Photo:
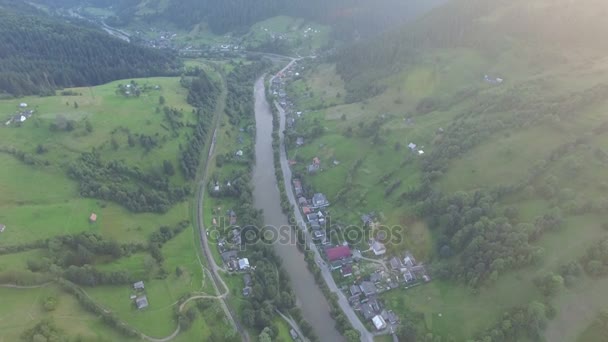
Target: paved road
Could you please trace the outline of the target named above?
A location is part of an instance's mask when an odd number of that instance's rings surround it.
[[[273,104],[278,108],[280,119],[280,127],[279,131],[280,143],[280,156],[281,166],[284,177],[285,186],[288,198],[291,203],[294,207],[294,213],[297,221],[302,229],[305,233],[309,248],[315,255],[315,261],[318,265],[323,265],[323,260],[319,251],[316,245],[312,243],[312,239],[309,235],[302,215],[299,209],[293,189],[291,185],[292,174],[289,165],[285,145],[285,139],[284,135],[285,125],[285,110],[276,102]],[[323,278],[331,291],[337,294],[338,298],[338,304],[353,327],[360,333],[362,341],[373,341],[373,334],[368,331],[359,318],[343,293],[337,286],[328,268],[323,266],[320,266]],[[294,59],[282,70],[279,73],[283,72],[296,62],[301,59]],[[270,83],[276,77],[275,74]]]

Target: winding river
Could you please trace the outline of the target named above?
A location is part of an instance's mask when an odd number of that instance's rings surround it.
[[[281,210],[280,201],[280,195],[274,169],[272,142],[272,133],[273,129],[272,116],[269,104],[265,96],[264,78],[262,76],[255,84],[255,104],[256,134],[255,151],[256,161],[253,172],[254,202],[256,208],[264,211],[264,225],[274,227],[276,233],[282,236],[288,236],[291,229],[288,225],[288,220]],[[295,291],[298,305],[301,309],[304,317],[313,327],[321,341],[345,341],[335,327],[335,322],[329,313],[330,308],[322,292],[316,283],[313,275],[308,269],[303,254],[299,251],[294,243],[274,243],[274,250],[282,260],[282,264],[289,274],[292,286]]]

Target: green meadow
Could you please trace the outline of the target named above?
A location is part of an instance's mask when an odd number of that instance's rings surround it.
[[[187,89],[181,87],[179,78],[148,78],[118,81],[95,87],[69,89],[69,96],[31,97],[0,101],[0,137],[0,164],[3,170],[0,174],[0,223],[6,225],[6,230],[0,234],[0,246],[14,246],[62,235],[90,232],[121,243],[147,243],[150,235],[164,225],[172,227],[184,220],[191,220],[192,214],[190,200],[175,204],[166,213],[133,213],[115,202],[81,197],[77,183],[66,174],[70,164],[84,152],[97,151],[104,161],[118,160],[145,173],[158,174],[163,173],[163,161],[168,160],[176,171],[168,180],[173,186],[189,185],[180,172],[180,146],[186,145],[190,131],[188,126],[197,123],[192,108],[186,101]],[[144,310],[136,310],[130,297],[133,292],[131,285],[82,287],[93,301],[145,335],[161,338],[171,335],[176,328],[175,312],[177,301],[189,294],[215,294],[210,280],[203,270],[204,266],[194,229],[190,226],[162,246],[164,261],[162,267],[168,274],[165,279],[158,278],[159,266],[147,252],[140,252],[109,262],[103,258],[95,261],[94,267],[103,272],[126,271],[134,277],[145,279],[153,275],[145,284],[150,306]],[[90,340],[126,340],[95,316],[86,312],[74,298],[53,286],[36,289],[0,289],[2,301],[0,311],[1,341],[16,341],[20,334],[44,318],[52,318],[68,337],[81,336]],[[46,250],[31,250],[0,256],[0,272],[25,271],[28,267],[27,261],[47,257]],[[223,327],[211,310],[197,316],[189,330],[180,334],[176,340],[187,341],[206,335],[210,326]],[[32,116],[20,125],[3,123],[18,111],[22,101],[35,111]],[[180,111],[183,128],[172,132],[163,111],[164,105]],[[129,143],[128,134],[154,136],[159,142],[155,148],[147,149],[142,145]],[[126,97],[116,92],[119,86],[132,82],[146,88],[139,97]],[[52,295],[60,303],[53,312],[44,312],[40,300]],[[72,130],[53,129],[64,122],[71,122]],[[97,222],[89,222],[91,212],[97,215]],[[25,163],[14,151],[26,156]],[[77,319],[81,324],[72,324]]]

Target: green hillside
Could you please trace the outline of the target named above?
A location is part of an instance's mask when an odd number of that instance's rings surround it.
[[[406,226],[405,242],[389,245],[389,254],[412,250],[432,266],[435,281],[415,289],[392,291],[384,297],[390,308],[417,324],[412,328],[419,334],[431,333],[455,342],[489,335],[496,340],[576,340],[599,311],[608,308],[602,293],[607,258],[594,244],[607,235],[608,203],[607,148],[608,70],[605,58],[608,47],[601,37],[608,27],[602,17],[608,10],[604,1],[502,1],[454,0],[399,30],[339,52],[331,64],[305,63],[303,77],[287,87],[299,111],[306,112],[292,134],[291,157],[304,164],[298,173],[313,189],[322,189],[328,195],[334,220],[342,224],[359,224],[362,213],[379,212],[380,224]],[[303,168],[317,155],[326,166],[321,174],[308,175]],[[594,315],[573,315],[572,307],[590,307]],[[305,137],[304,147],[295,148],[295,136]],[[410,143],[416,144],[416,154],[407,148]],[[322,134],[312,128],[317,124],[322,127]]]
[[[3,229],[0,233],[0,276],[2,284],[33,285],[44,284],[41,288],[2,289],[2,298],[10,298],[0,310],[2,333],[0,339],[15,341],[26,331],[33,333],[23,340],[41,340],[31,337],[39,332],[47,338],[53,334],[71,340],[78,338],[90,341],[137,340],[129,329],[133,328],[145,335],[162,338],[170,335],[176,330],[176,303],[192,293],[214,293],[199,257],[195,232],[190,224],[191,168],[197,168],[200,152],[205,145],[219,92],[218,73],[198,71],[198,76],[148,78],[117,81],[94,87],[70,88],[48,97],[28,97],[0,101],[1,128],[0,159],[3,169],[0,178],[0,221]],[[198,307],[192,300],[193,311],[188,307],[191,331],[182,331],[177,340],[189,341],[209,335],[209,326],[229,332],[231,327],[222,321],[224,315],[216,300]],[[143,279],[150,309],[138,312],[130,298],[134,293],[131,283]],[[66,279],[75,284],[71,287],[62,280],[46,284],[50,279]],[[46,307],[46,300],[55,304]]]

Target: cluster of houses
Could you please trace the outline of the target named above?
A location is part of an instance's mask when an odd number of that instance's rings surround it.
[[[123,84],[118,85],[118,92],[122,95],[126,97],[137,97],[141,95],[141,90],[137,84],[135,83],[127,83],[129,84],[121,85]]]
[[[242,241],[241,233],[241,229],[237,224],[237,216],[233,209],[226,211],[226,216],[230,229],[227,237],[220,238],[217,244],[221,257],[223,263],[227,270],[231,272],[238,272],[243,273],[243,278],[244,286],[242,290],[243,297],[249,297],[252,292],[252,278],[249,272],[254,269],[251,265],[249,259],[246,257],[241,257],[239,254]],[[214,217],[212,222],[214,226],[218,225],[218,220]]]
[[[418,264],[411,253],[406,252],[403,258],[396,256],[389,259],[389,267],[381,267],[367,276],[361,276],[353,273],[353,262],[357,262],[359,258],[347,245],[325,249],[325,255],[331,271],[338,270],[343,278],[353,277],[354,279],[350,286],[343,288],[351,306],[359,313],[364,320],[369,322],[379,331],[386,329],[394,330],[399,321],[397,315],[392,311],[385,308],[378,296],[382,293],[404,286],[407,288],[431,281],[423,265]],[[375,255],[384,255],[387,251],[382,243],[375,241],[370,246]]]
[[[259,29],[262,31],[271,39],[274,40],[289,40],[290,38],[287,34],[278,32],[275,32],[268,28],[263,26]],[[317,34],[321,33],[321,31],[317,29],[315,29],[311,27],[307,27],[300,32],[302,38],[308,38],[312,37]]]
[[[142,44],[146,46],[151,48],[162,49],[175,49],[175,40],[177,37],[177,33],[172,33],[174,32],[153,28],[151,28],[149,34],[141,31],[135,31],[132,35],[139,38]]]
[[[354,250],[346,243],[337,246],[332,244],[326,233],[327,208],[330,204],[326,196],[322,193],[305,190],[301,179],[293,179],[292,184],[300,209],[306,220],[314,241],[319,246],[326,261],[324,266],[329,268],[340,283],[344,284],[343,290],[353,308],[358,312],[365,322],[369,322],[378,331],[394,331],[399,322],[399,318],[393,311],[386,309],[379,298],[379,294],[401,287],[409,288],[427,282],[431,280],[423,265],[417,263],[413,255],[409,252],[396,256],[387,257],[387,248],[381,240],[374,239],[369,241],[369,248],[370,256],[375,259],[363,258],[360,251]],[[279,102],[285,110],[287,117],[287,125],[290,129],[295,125],[295,121],[303,112],[294,112],[293,105],[283,90],[285,81],[297,76],[293,67],[274,79],[272,84],[273,94],[279,98]],[[360,216],[364,226],[373,228],[377,220],[376,212],[371,212]],[[307,168],[308,174],[313,174],[321,170],[321,160],[315,156]],[[366,263],[372,261],[380,265],[372,274],[367,274],[363,271],[362,262]],[[418,155],[424,155],[424,149],[412,142],[408,146],[410,151]],[[296,146],[301,146],[305,143],[304,138],[298,137],[296,141]],[[334,161],[334,165],[338,165],[339,161]]]
[[[19,111],[15,114],[11,115],[5,123],[6,127],[12,124],[20,125],[28,119],[34,114],[34,110],[32,109],[27,109],[28,105],[27,103],[20,103],[19,107]]]
[[[130,295],[131,302],[132,300],[134,304],[137,309],[140,310],[147,308],[149,305],[145,290],[144,282],[143,281],[139,281],[135,283],[134,282],[133,287],[134,293]]]

